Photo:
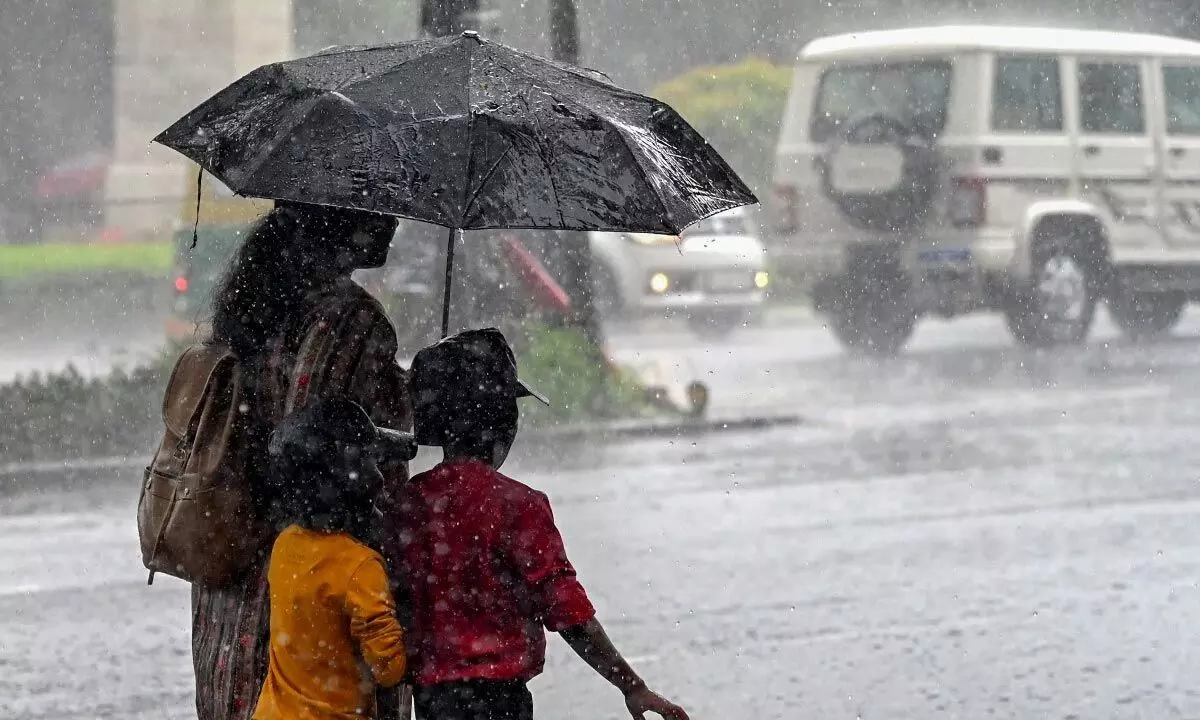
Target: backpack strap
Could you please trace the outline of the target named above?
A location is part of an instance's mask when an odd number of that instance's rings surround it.
[[[320,384],[333,369],[329,365],[338,359],[338,353],[347,350],[335,346],[341,338],[341,325],[348,311],[358,299],[345,291],[322,297],[315,310],[305,320],[289,378],[289,384],[282,411],[285,416],[306,404],[310,396],[321,391]]]

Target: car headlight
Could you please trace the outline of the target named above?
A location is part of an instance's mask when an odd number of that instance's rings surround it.
[[[755,273],[754,282],[755,287],[761,290],[766,288],[769,284],[769,274],[765,271],[759,271]]]
[[[660,294],[665,293],[670,287],[670,279],[665,273],[659,272],[654,274],[650,277],[649,284],[650,289],[655,293]]]

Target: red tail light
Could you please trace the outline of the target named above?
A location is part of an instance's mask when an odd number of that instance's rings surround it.
[[[987,179],[975,177],[960,177],[953,180],[948,205],[948,217],[956,227],[975,227],[985,224],[987,217]]]
[[[776,185],[774,191],[777,212],[776,227],[779,234],[788,235],[795,233],[799,226],[799,196],[795,187],[787,185]]]
[[[186,293],[189,287],[188,277],[180,275],[175,278],[174,283],[174,287],[177,292],[181,294]]]

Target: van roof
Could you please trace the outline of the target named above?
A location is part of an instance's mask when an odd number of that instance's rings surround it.
[[[1032,52],[1095,55],[1200,57],[1200,42],[1166,36],[1137,33],[1010,26],[956,25],[863,32],[824,37],[810,42],[801,53],[801,60],[830,60],[872,57],[906,56],[934,53],[943,54],[967,52]]]

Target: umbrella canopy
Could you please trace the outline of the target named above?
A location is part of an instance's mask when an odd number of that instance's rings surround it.
[[[353,208],[401,216],[461,230],[500,228],[623,231],[677,234],[687,225],[728,208],[757,202],[751,191],[709,144],[668,105],[615,86],[601,75],[528,54],[466,32],[460,37],[328,50],[310,57],[261,67],[212,97],[155,138],[193,160],[241,195]]]

